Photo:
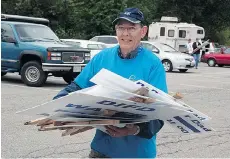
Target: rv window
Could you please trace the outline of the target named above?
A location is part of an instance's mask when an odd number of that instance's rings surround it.
[[[197,34],[203,34],[203,30],[197,30]]]
[[[181,38],[185,38],[186,36],[186,31],[184,30],[179,30],[179,37]]]
[[[174,37],[174,32],[176,31],[172,30],[168,30],[168,37]]]
[[[165,27],[161,27],[160,30],[160,36],[165,36]]]

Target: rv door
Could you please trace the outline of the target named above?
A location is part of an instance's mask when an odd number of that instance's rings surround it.
[[[181,52],[187,52],[186,43],[187,45],[188,40],[190,37],[189,38],[190,30],[188,28],[184,27],[178,27],[178,31],[176,43],[176,49],[180,51]]]
[[[176,27],[172,25],[168,25],[166,29],[166,43],[172,47],[176,49],[177,49],[176,46],[176,40],[177,42],[176,33],[176,28],[175,30]]]

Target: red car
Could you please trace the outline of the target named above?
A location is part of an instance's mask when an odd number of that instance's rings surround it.
[[[203,56],[204,63],[205,62],[209,65],[207,66],[214,67],[216,66],[216,63],[219,67],[223,67],[225,65],[230,65],[230,48],[226,48],[225,50],[220,50],[222,51],[218,53],[214,53],[206,54]]]

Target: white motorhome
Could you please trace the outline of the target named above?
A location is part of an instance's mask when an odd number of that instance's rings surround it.
[[[196,39],[196,38],[203,39],[205,35],[205,32],[203,27],[198,26],[194,24],[184,23],[178,22],[178,18],[176,17],[162,17],[160,22],[153,22],[149,27],[148,37],[148,41],[159,42],[165,43],[178,50],[182,52],[183,52],[187,51],[186,50],[185,44],[186,45],[188,41],[188,39],[191,39],[193,43]]]

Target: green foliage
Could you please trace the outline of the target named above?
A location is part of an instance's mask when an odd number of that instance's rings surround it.
[[[228,46],[230,46],[230,27],[227,28],[222,30],[223,31],[217,32],[216,37],[216,38],[219,42],[220,44],[224,44]]]
[[[112,22],[123,9],[127,7],[137,7],[141,9],[145,16],[145,22],[147,26],[154,21],[159,19],[163,16],[176,16],[183,22],[195,23],[196,24],[204,27],[206,32],[206,38],[223,43],[228,43],[230,37],[225,35],[229,33],[229,29],[225,29],[230,26],[230,5],[229,0],[186,0],[188,1],[180,0],[96,0],[53,0],[2,0],[2,13],[14,14],[48,18],[51,22],[51,28],[57,33],[60,38],[73,38],[88,39],[96,35],[114,35],[114,29]],[[219,37],[223,35],[223,38]]]

